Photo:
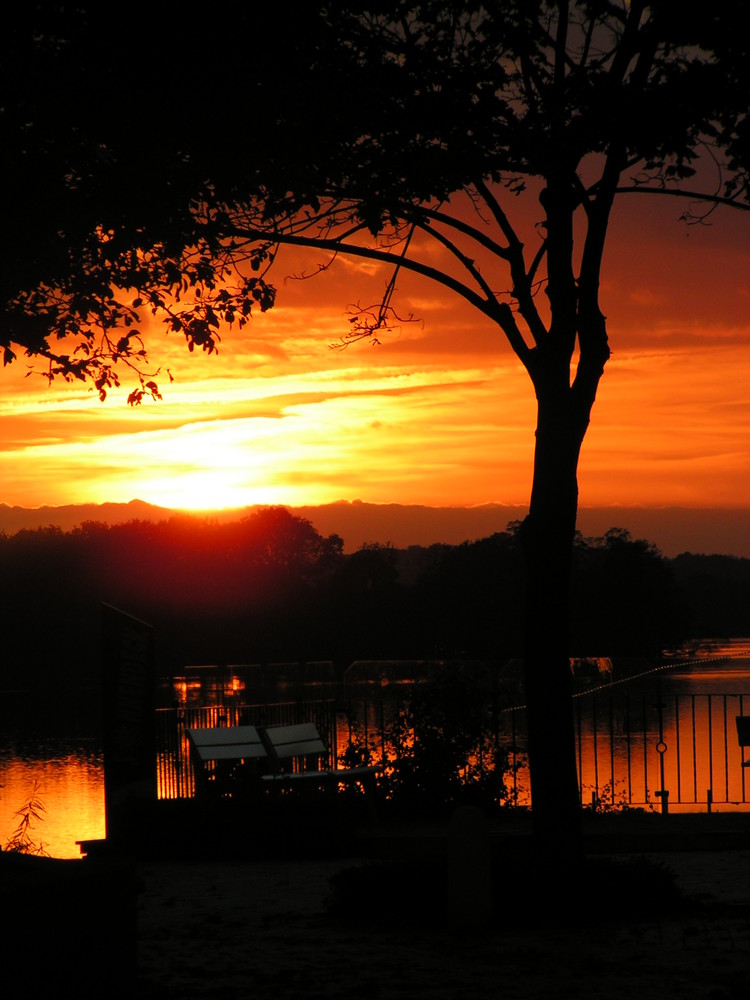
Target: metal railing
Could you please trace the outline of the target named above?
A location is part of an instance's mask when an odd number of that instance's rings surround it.
[[[597,809],[639,807],[655,808],[665,813],[672,807],[695,812],[699,807],[710,811],[715,805],[750,806],[750,775],[743,765],[743,752],[737,741],[735,717],[750,711],[750,693],[665,693],[657,686],[639,691],[601,689],[574,699],[577,765],[582,804]],[[512,760],[512,800],[519,805],[529,804],[525,717],[521,708],[506,713],[505,736]]]
[[[743,754],[736,737],[735,716],[750,713],[750,693],[664,694],[658,682],[647,686],[614,685],[578,695],[574,700],[577,763],[582,804],[598,809],[644,807],[666,811],[670,808],[696,811],[720,805],[750,806],[750,768],[742,768]],[[342,702],[331,699],[316,701],[299,700],[266,704],[229,704],[207,707],[182,707],[157,710],[157,756],[159,797],[164,798],[191,797],[194,793],[194,778],[185,731],[188,727],[249,724],[268,726],[312,721],[316,724],[331,755],[323,766],[334,767],[354,736],[367,746],[372,763],[381,763],[387,753],[389,725],[407,703],[378,689],[370,696],[365,695]],[[530,805],[526,744],[525,710],[495,707],[491,714],[494,742],[507,753],[506,787],[510,804]]]

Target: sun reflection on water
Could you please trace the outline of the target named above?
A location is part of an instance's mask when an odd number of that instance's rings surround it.
[[[63,757],[44,760],[5,754],[0,755],[0,847],[5,845],[18,825],[17,811],[22,808],[36,788],[36,794],[45,809],[38,820],[33,820],[29,834],[35,845],[42,845],[46,854],[59,858],[79,858],[80,850],[76,841],[103,838],[105,831],[104,806],[104,776],[101,756],[82,748]]]

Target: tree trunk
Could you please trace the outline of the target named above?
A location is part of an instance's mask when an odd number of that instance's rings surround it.
[[[534,837],[547,854],[572,857],[579,852],[581,835],[580,798],[578,788],[569,649],[570,572],[577,513],[577,465],[583,434],[571,411],[574,398],[566,379],[555,388],[536,383],[538,408],[533,484],[529,514],[521,532],[526,569],[526,603],[524,672]]]

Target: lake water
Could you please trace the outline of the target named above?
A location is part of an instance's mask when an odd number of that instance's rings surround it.
[[[46,853],[53,857],[63,858],[80,857],[80,852],[76,840],[98,839],[104,837],[104,780],[101,747],[98,740],[75,740],[57,739],[44,744],[18,743],[12,740],[3,741],[0,751],[0,844],[4,845],[13,834],[19,822],[17,811],[22,809],[32,796],[36,795],[43,807],[39,820],[33,819],[29,834],[34,843],[42,845]]]
[[[67,858],[81,857],[76,841],[104,837],[104,781],[98,692],[91,689],[68,688],[64,691],[48,693],[42,698],[18,691],[0,691],[0,847],[5,845],[18,825],[19,818],[16,814],[35,794],[44,808],[39,820],[34,820],[28,835],[52,857]]]
[[[661,808],[663,798],[655,793],[668,788],[670,810],[706,811],[708,795],[713,797],[715,810],[743,808],[750,795],[750,768],[741,768],[742,756],[734,729],[734,715],[750,714],[750,640],[735,640],[714,653],[732,657],[722,662],[698,661],[666,671],[646,679],[606,688],[593,699],[581,697],[581,736],[579,760],[584,802],[596,796],[604,803],[642,805],[646,800],[652,808]],[[81,721],[71,725],[76,735],[40,736],[40,718],[33,724],[13,707],[13,700],[3,696],[3,710],[0,714],[0,845],[7,843],[19,821],[17,813],[34,793],[45,807],[40,819],[33,822],[29,835],[53,857],[72,858],[81,856],[76,841],[102,838],[105,834],[103,770],[101,740],[95,735],[81,734]],[[519,802],[525,801],[524,772],[519,770]]]

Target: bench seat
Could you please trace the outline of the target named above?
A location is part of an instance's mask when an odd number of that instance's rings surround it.
[[[341,769],[292,771],[261,775],[262,781],[266,783],[287,784],[293,785],[306,782],[333,783],[361,782],[373,777],[380,772],[381,768],[373,766],[362,766],[351,768]]]

